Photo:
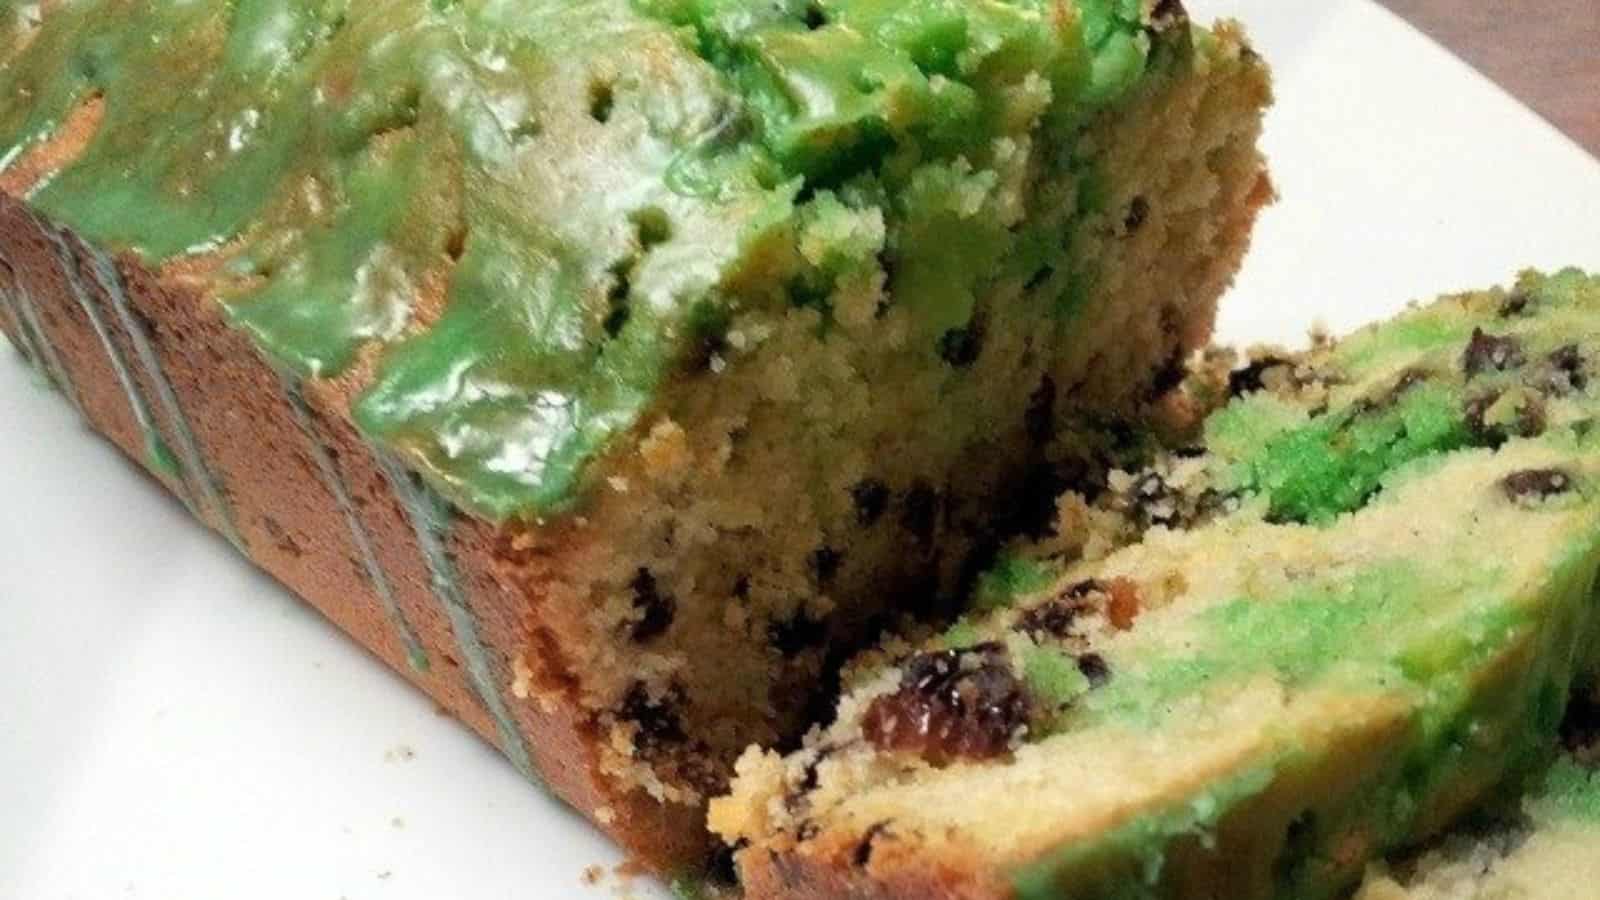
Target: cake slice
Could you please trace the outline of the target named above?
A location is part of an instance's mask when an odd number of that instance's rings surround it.
[[[1523,278],[1515,289],[1450,297],[1296,358],[1261,357],[1229,379],[1238,397],[1207,420],[1203,446],[1178,451],[1137,474],[1116,478],[1099,505],[1138,540],[1099,559],[1065,563],[1015,557],[982,579],[974,614],[922,644],[890,643],[855,666],[834,722],[788,756],[753,750],[741,760],[733,794],[712,804],[711,825],[734,846],[749,897],[998,898],[1328,898],[1350,889],[1371,859],[1439,831],[1503,782],[1540,764],[1553,743],[1575,674],[1600,658],[1595,588],[1600,562],[1600,389],[1592,378],[1600,353],[1600,280],[1571,271]]]
[[[798,739],[831,657],[865,640],[884,619],[948,596],[1076,463],[1052,438],[1075,422],[1137,420],[1169,390],[1209,325],[1270,189],[1256,143],[1270,90],[1265,68],[1234,26],[1193,27],[1178,2],[867,0],[368,0],[76,0],[0,7],[0,328],[101,430],[237,546],[648,862],[677,866],[706,848],[702,810],[745,745]]]
[[[1574,736],[1569,753],[1537,780],[1533,788],[1508,815],[1492,815],[1457,831],[1423,854],[1371,873],[1355,900],[1590,900],[1600,889],[1600,705],[1583,704],[1589,733]]]

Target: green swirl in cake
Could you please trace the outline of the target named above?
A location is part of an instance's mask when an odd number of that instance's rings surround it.
[[[943,896],[1051,898],[1339,897],[1375,856],[1435,833],[1499,785],[1546,760],[1576,675],[1600,659],[1595,587],[1600,564],[1600,392],[1592,377],[1600,360],[1600,279],[1570,271],[1523,278],[1514,290],[1452,296],[1298,357],[1262,357],[1230,379],[1238,397],[1208,419],[1203,444],[1115,480],[1100,506],[1117,510],[1138,539],[1089,562],[1012,558],[979,584],[983,610],[923,645],[890,644],[855,666],[836,721],[795,754],[747,753],[732,797],[713,804],[713,828],[743,846],[742,869],[755,897],[773,895],[785,880],[830,879],[871,896],[917,896],[907,885],[938,882]]]

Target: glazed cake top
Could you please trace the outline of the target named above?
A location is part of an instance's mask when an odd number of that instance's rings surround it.
[[[929,346],[967,323],[981,282],[1044,265],[1061,244],[1019,222],[974,215],[998,181],[995,172],[1031,133],[1070,134],[1089,114],[1125,94],[1152,66],[1155,30],[1184,22],[1178,3],[1143,12],[1139,0],[517,0],[218,0],[69,0],[8,5],[0,29],[0,171],[82,118],[87,144],[30,190],[31,205],[91,243],[196,280],[279,367],[301,378],[351,378],[355,419],[369,438],[400,455],[473,514],[496,520],[560,510],[577,496],[586,464],[638,421],[682,360],[705,352],[735,309],[820,301],[842,270],[883,263]]]

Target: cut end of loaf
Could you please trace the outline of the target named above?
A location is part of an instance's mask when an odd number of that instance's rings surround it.
[[[549,533],[530,528],[523,539],[535,559],[582,558],[581,578],[508,561],[529,595],[546,599],[527,614],[541,645],[551,696],[575,696],[597,715],[607,772],[668,802],[697,804],[721,791],[734,758],[749,744],[782,745],[798,738],[827,707],[830,675],[851,649],[906,621],[948,619],[975,572],[1006,537],[1046,526],[1063,487],[1093,491],[1110,463],[1132,450],[1113,422],[1150,422],[1173,396],[1189,353],[1208,336],[1216,300],[1243,254],[1255,212],[1270,195],[1255,143],[1268,90],[1265,73],[1229,31],[1220,45],[1158,77],[1068,148],[1035,147],[1020,182],[990,197],[980,216],[1014,204],[1045,222],[1096,194],[1091,212],[1057,221],[1053,239],[1069,247],[1051,267],[995,281],[979,301],[975,327],[927,342],[877,257],[870,257],[817,306],[733,316],[698,370],[686,373],[630,451],[611,457],[581,515]],[[801,236],[801,247],[882,227],[876,212],[839,209]],[[1075,309],[1059,314],[1063,294],[1076,291]]]

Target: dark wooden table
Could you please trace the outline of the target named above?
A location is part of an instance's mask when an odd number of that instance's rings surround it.
[[[1594,153],[1600,156],[1600,0],[1379,0],[1488,75]]]

